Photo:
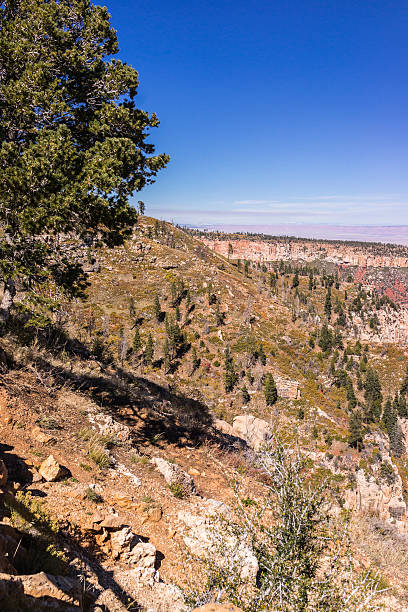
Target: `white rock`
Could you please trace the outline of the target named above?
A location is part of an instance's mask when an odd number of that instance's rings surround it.
[[[272,430],[269,424],[264,420],[257,418],[252,415],[242,415],[234,418],[232,428],[235,435],[240,437],[247,441],[247,442],[254,450],[258,451],[267,444],[272,437]]]
[[[157,457],[152,459],[151,462],[156,466],[158,470],[164,477],[169,486],[177,484],[182,486],[186,493],[195,493],[196,490],[194,482],[190,475],[183,471],[181,467],[176,464],[171,463],[161,458]]]

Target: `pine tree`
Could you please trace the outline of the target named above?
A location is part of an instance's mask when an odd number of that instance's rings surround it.
[[[398,413],[401,418],[407,418],[408,416],[406,398],[406,396],[401,393],[400,392],[399,401]]]
[[[314,281],[313,274],[314,273],[310,272],[309,277],[309,286],[308,284],[309,291],[313,291],[314,287]]]
[[[272,373],[266,373],[264,381],[264,392],[266,403],[269,406],[273,405],[278,399],[278,395],[276,385]]]
[[[192,373],[194,373],[200,365],[201,360],[198,358],[197,353],[195,347],[193,347],[192,352]]]
[[[297,269],[293,278],[292,285],[293,288],[297,288],[299,285],[299,274]]]
[[[390,436],[390,448],[392,453],[397,457],[401,457],[406,451],[404,443],[404,437],[400,426],[397,420],[395,424]]]
[[[363,434],[364,432],[362,424],[362,420],[360,412],[352,412],[350,416],[349,425],[349,430],[348,441],[349,445],[355,448],[359,451],[363,448]]]
[[[348,378],[346,389],[348,404],[349,409],[352,410],[356,407],[357,403],[355,395],[352,381]]]
[[[151,333],[149,333],[147,342],[144,353],[144,363],[149,366],[152,362],[154,354],[154,346],[153,339]]]
[[[154,303],[154,314],[157,321],[160,322],[161,320],[162,315],[162,311],[160,301],[158,296],[156,293]]]
[[[175,311],[175,316],[177,322],[178,320],[178,323],[181,319],[181,315],[179,306],[177,303]]]
[[[163,348],[163,358],[164,372],[168,372],[170,364],[170,351],[168,338],[166,337],[164,341]]]
[[[330,286],[327,291],[324,308],[325,314],[328,320],[330,321],[332,312],[331,292]]]
[[[218,299],[215,306],[215,312],[216,324],[218,327],[224,325],[225,319],[225,313],[220,310]]]
[[[382,418],[384,424],[389,437],[390,439],[394,431],[395,426],[397,422],[397,414],[393,407],[392,403],[391,398],[388,397],[385,403]]]
[[[262,343],[261,343],[258,350],[258,358],[261,364],[264,366],[266,365],[266,359],[267,361],[266,355],[264,351]]]
[[[328,327],[325,323],[322,327],[319,338],[319,343],[318,341],[319,346],[323,352],[330,352],[332,348],[333,340],[332,334]]]
[[[142,343],[141,344],[141,339],[139,329],[137,326],[134,335],[132,344],[132,348],[134,353],[138,353],[140,350]]]
[[[365,400],[367,404],[366,413],[368,420],[376,421],[380,418],[383,396],[382,398],[381,386],[377,372],[373,368],[368,368],[365,383]]]

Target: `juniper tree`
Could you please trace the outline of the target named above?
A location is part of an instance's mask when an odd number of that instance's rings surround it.
[[[7,322],[18,288],[31,297],[46,301],[46,288],[52,285],[71,295],[81,295],[86,282],[82,268],[63,247],[60,236],[73,231],[77,236],[112,246],[123,243],[137,221],[137,211],[129,205],[129,196],[152,182],[158,171],[168,163],[168,155],[154,155],[154,146],[146,141],[149,129],[158,125],[157,116],[136,108],[134,101],[139,83],[137,70],[113,57],[118,53],[117,37],[106,8],[93,5],[89,0],[2,0],[0,6],[0,275],[5,292],[0,307],[0,320]]]
[[[225,351],[225,363],[224,384],[226,392],[231,392],[234,388],[238,380],[238,376],[235,370],[233,359],[231,355],[228,346]]]
[[[241,387],[242,399],[244,405],[248,403],[249,402],[251,398],[247,388],[246,385],[243,385],[242,389]]]

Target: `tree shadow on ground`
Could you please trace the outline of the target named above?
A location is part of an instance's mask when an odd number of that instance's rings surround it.
[[[207,441],[224,448],[231,448],[231,436],[227,436],[215,429],[212,415],[208,407],[202,400],[189,397],[179,391],[152,381],[119,367],[106,369],[102,374],[80,373],[61,366],[56,367],[42,356],[35,356],[32,363],[41,374],[52,376],[55,386],[65,388],[84,394],[101,407],[101,411],[109,413],[113,418],[130,426],[133,443],[137,445],[159,440],[173,444],[199,446]]]

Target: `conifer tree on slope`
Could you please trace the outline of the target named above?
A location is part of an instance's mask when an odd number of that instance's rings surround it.
[[[153,181],[157,173],[170,160],[166,154],[154,155],[154,146],[146,141],[149,128],[158,126],[157,116],[136,108],[134,100],[139,83],[137,70],[113,57],[118,51],[116,32],[110,25],[107,9],[92,5],[89,0],[0,0],[0,276],[4,286],[4,294],[0,309],[0,319],[6,323],[18,288],[35,295],[41,294],[41,287],[51,283],[72,294],[79,294],[83,286],[84,277],[81,267],[68,257],[60,245],[59,236],[72,231],[82,237],[93,237],[110,246],[122,243],[137,221],[137,212],[128,203],[129,196]]]

